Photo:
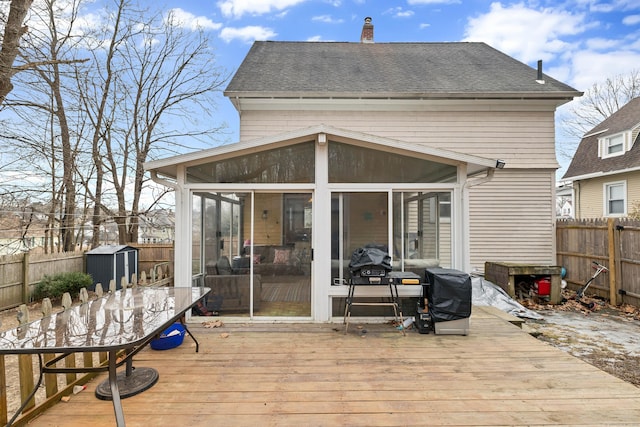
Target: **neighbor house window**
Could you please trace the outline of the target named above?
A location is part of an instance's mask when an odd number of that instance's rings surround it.
[[[606,137],[601,139],[602,149],[602,156],[603,158],[616,156],[624,154],[624,134],[618,134],[612,136]]]
[[[622,216],[626,214],[626,184],[624,181],[613,183],[605,184],[604,188],[605,196],[605,216]]]

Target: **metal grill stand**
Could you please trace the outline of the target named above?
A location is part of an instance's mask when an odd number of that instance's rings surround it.
[[[402,311],[399,304],[397,285],[396,280],[391,280],[384,278],[380,278],[386,283],[375,283],[371,284],[357,283],[359,280],[349,280],[349,286],[348,295],[346,300],[344,320],[345,326],[345,334],[347,333],[350,319],[352,306],[389,306],[393,308],[395,321],[402,325],[403,321]],[[390,300],[386,302],[354,302],[354,297],[355,287],[359,285],[365,286],[380,285],[387,285],[390,293]],[[403,334],[405,333],[404,328],[402,330]]]

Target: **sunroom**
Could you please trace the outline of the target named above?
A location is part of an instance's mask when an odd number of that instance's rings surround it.
[[[144,165],[154,180],[176,190],[175,286],[206,286],[212,288],[206,307],[230,321],[305,321],[324,322],[342,319],[349,275],[349,261],[354,250],[372,244],[386,249],[391,257],[394,271],[411,271],[423,276],[425,268],[438,267],[468,270],[469,260],[468,233],[468,189],[491,179],[499,161],[322,125],[288,133],[149,162]],[[370,307],[353,314],[371,320],[391,315],[378,307]],[[380,285],[358,291],[359,295],[374,299],[386,297],[389,291]],[[420,294],[420,286],[406,285],[399,290],[401,298],[408,302]]]

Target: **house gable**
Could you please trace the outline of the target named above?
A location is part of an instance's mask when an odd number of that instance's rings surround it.
[[[417,154],[430,158],[436,161],[451,164],[465,163],[467,167],[467,174],[472,175],[496,166],[497,159],[491,159],[447,150],[419,144],[409,144],[405,142],[369,134],[341,129],[326,125],[319,125],[257,139],[230,144],[219,147],[148,162],[144,164],[144,169],[171,178],[176,178],[179,165],[183,165],[187,167],[207,163],[215,159],[222,159],[239,156],[259,150],[266,150],[286,145],[312,140],[317,140],[320,134],[329,140],[359,144],[364,144],[382,151],[389,151],[394,153]]]
[[[640,135],[640,97],[632,100],[585,135],[581,141],[563,179],[568,180],[580,180],[600,176],[610,175],[640,169],[640,144],[637,143]],[[620,145],[612,152],[607,152],[612,143]]]

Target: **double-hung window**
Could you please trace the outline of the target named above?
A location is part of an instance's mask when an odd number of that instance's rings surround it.
[[[625,180],[620,182],[608,183],[604,185],[605,211],[605,216],[624,216],[626,213],[626,184]]]
[[[618,134],[607,137],[601,139],[602,149],[602,158],[612,157],[624,154],[625,150],[624,143],[624,134]]]

